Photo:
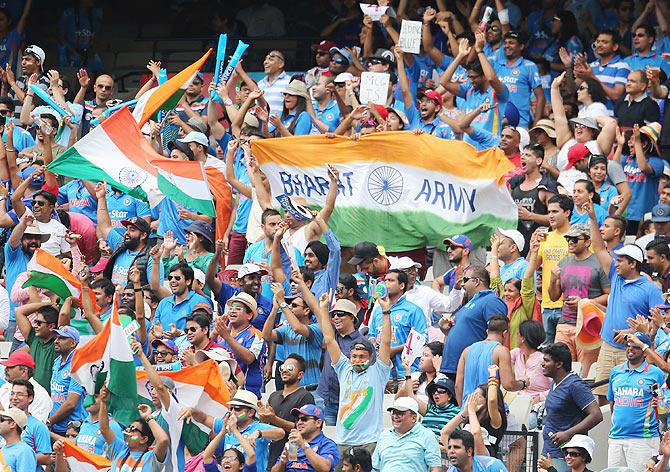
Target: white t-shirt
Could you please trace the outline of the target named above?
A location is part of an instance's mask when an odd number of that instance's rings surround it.
[[[578,117],[581,118],[591,117],[594,118],[600,116],[612,116],[613,112],[607,109],[606,105],[600,102],[595,102],[585,107],[581,108],[578,113]]]
[[[35,394],[32,402],[29,406],[29,413],[40,421],[45,423],[48,418],[52,408],[52,401],[49,394],[44,387],[39,384],[34,378],[30,378],[29,382],[33,385]],[[12,384],[8,382],[0,386],[0,405],[5,409],[10,407],[9,399],[12,388]]]
[[[65,236],[67,229],[63,224],[56,220],[52,219],[45,223],[34,220],[41,232],[46,234],[50,234],[51,236],[46,242],[42,243],[40,247],[52,255],[57,256],[62,253],[66,253],[71,251],[70,244],[65,240]]]

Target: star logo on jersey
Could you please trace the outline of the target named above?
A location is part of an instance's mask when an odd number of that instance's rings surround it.
[[[643,379],[639,379],[637,383],[639,384],[637,385],[643,386],[645,382],[645,380]]]
[[[513,69],[512,71],[512,75],[518,75],[520,74],[520,70],[518,69]]]
[[[332,114],[327,114],[326,117],[327,120],[332,120],[334,119],[334,115]]]
[[[124,205],[130,205],[131,203],[131,202],[130,198],[126,198],[124,201]]]

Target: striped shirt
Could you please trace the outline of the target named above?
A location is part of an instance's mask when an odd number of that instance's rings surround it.
[[[291,78],[286,72],[282,72],[271,84],[266,76],[258,82],[258,86],[264,93],[264,98],[269,105],[271,114],[280,116],[283,110],[284,92],[288,86]]]
[[[430,404],[427,406],[427,410],[422,421],[423,426],[430,429],[438,438],[443,427],[460,412],[459,406],[450,403],[444,406],[439,406],[435,404]]]
[[[627,77],[630,71],[629,65],[621,59],[621,57],[617,55],[605,65],[602,65],[600,59],[593,62],[590,65],[597,79],[606,87],[612,88],[616,85],[625,85]]]

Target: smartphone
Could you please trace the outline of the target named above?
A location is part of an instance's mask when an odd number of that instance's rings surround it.
[[[381,281],[376,284],[375,290],[375,294],[376,294],[378,298],[386,298],[388,295],[388,291],[386,283],[383,281]]]

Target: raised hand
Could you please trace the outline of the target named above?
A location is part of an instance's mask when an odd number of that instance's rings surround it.
[[[465,38],[461,38],[460,42],[459,43],[459,48],[458,55],[459,59],[465,58],[469,55],[471,51],[471,46],[470,48],[469,41]]]
[[[430,7],[428,7],[424,10],[423,19],[423,23],[427,23],[435,21],[436,15],[437,17],[437,12],[434,8]]]
[[[158,77],[161,66],[161,62],[159,61],[150,60],[147,65],[146,68],[152,73],[153,77],[157,79]]]
[[[87,89],[90,86],[91,80],[86,70],[84,69],[80,69],[77,73],[77,78],[81,88]]]

